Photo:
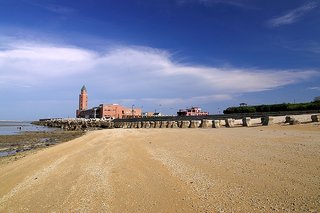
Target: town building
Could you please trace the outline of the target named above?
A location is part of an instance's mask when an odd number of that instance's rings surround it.
[[[137,108],[134,108],[134,105],[130,108],[125,107],[118,104],[100,104],[99,106],[88,109],[88,98],[87,91],[85,86],[83,86],[81,90],[81,92],[79,96],[79,108],[76,112],[76,117],[79,118],[114,118],[112,119],[118,118],[122,119],[123,118],[136,118],[141,117],[141,109]]]
[[[162,116],[161,112],[143,112],[142,115],[142,117],[158,117]]]
[[[143,112],[142,115],[142,117],[153,117],[154,116],[154,112]]]
[[[177,113],[178,116],[196,116],[209,115],[209,113],[207,112],[203,112],[200,107],[192,107],[190,108],[184,109],[180,109]]]
[[[154,114],[153,112],[153,117],[161,117],[162,116],[161,112],[155,112]]]
[[[142,113],[141,109],[132,107],[134,106],[133,104],[131,108],[129,108],[125,107],[118,104],[100,104],[98,108],[98,112],[100,117],[105,117],[120,118],[136,118],[141,117],[141,113]]]

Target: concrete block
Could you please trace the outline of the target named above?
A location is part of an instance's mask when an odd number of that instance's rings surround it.
[[[316,115],[311,115],[311,118],[312,122],[319,122],[320,120],[320,115],[318,115],[314,114]]]
[[[178,128],[178,122],[177,121],[173,121],[171,127],[172,128]]]
[[[141,128],[150,128],[150,122],[148,121],[143,121],[141,122],[142,126]]]
[[[242,119],[242,125],[248,127],[252,126],[251,122],[251,118],[250,117],[246,117]]]
[[[213,120],[212,125],[213,128],[220,128],[220,120]]]
[[[300,121],[296,120],[298,119],[292,118],[289,122],[290,125],[295,125],[300,124]]]
[[[226,126],[226,124],[225,120],[219,120],[220,126],[221,127],[222,126]]]
[[[200,126],[201,122],[200,120],[192,120],[191,119],[189,128],[198,128]]]
[[[225,119],[226,124],[226,128],[227,127],[231,128],[234,127],[234,119],[228,118],[229,119]]]
[[[211,128],[212,126],[212,120],[204,119],[201,121],[201,123],[200,127],[203,128]]]
[[[186,120],[182,121],[180,128],[189,128],[190,124],[190,121],[184,121]]]
[[[273,124],[273,117],[267,116],[263,117],[262,116],[261,121],[262,125],[267,126]]]
[[[166,121],[161,121],[160,128],[167,128],[168,122]]]
[[[160,128],[161,124],[161,122],[159,121],[155,121],[155,128]]]
[[[132,128],[137,128],[138,126],[138,122],[133,122],[133,124]]]
[[[294,118],[295,117],[290,116],[286,116],[285,119],[285,123],[288,123],[293,122]]]

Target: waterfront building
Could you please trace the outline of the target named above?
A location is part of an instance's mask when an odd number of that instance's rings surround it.
[[[134,105],[130,108],[125,107],[118,104],[100,104],[98,108],[99,108],[98,111],[100,117],[105,117],[120,118],[136,118],[141,117],[142,112],[140,108],[134,108]]]
[[[154,112],[143,112],[142,115],[142,117],[154,117]]]
[[[79,118],[114,118],[112,119],[118,118],[122,119],[123,118],[136,118],[141,117],[141,109],[137,108],[134,108],[134,105],[130,108],[122,106],[118,104],[100,104],[99,106],[88,109],[88,98],[87,91],[85,86],[83,86],[81,90],[81,92],[79,96],[79,108],[76,112],[76,117]]]
[[[190,108],[184,109],[180,109],[177,113],[178,116],[196,116],[209,115],[209,113],[207,112],[203,112],[200,107],[192,107]]]

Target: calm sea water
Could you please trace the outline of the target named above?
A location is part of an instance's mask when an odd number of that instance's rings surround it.
[[[0,135],[11,135],[18,134],[25,131],[50,131],[54,130],[47,127],[32,125],[31,122],[26,122],[28,121],[23,122],[19,121],[0,121]]]

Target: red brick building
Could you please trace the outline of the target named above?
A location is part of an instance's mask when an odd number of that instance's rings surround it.
[[[133,106],[130,108],[125,107],[118,104],[100,104],[99,107],[99,116],[102,117],[122,118],[126,118],[141,117],[142,112],[141,109],[137,108],[133,108]]]
[[[77,119],[78,118],[121,118],[134,118],[141,117],[141,109],[137,108],[134,108],[134,105],[130,108],[125,107],[118,104],[101,104],[97,107],[94,107],[90,109],[88,109],[88,98],[87,91],[85,86],[83,86],[81,90],[81,92],[79,96],[79,108],[76,112]]]

